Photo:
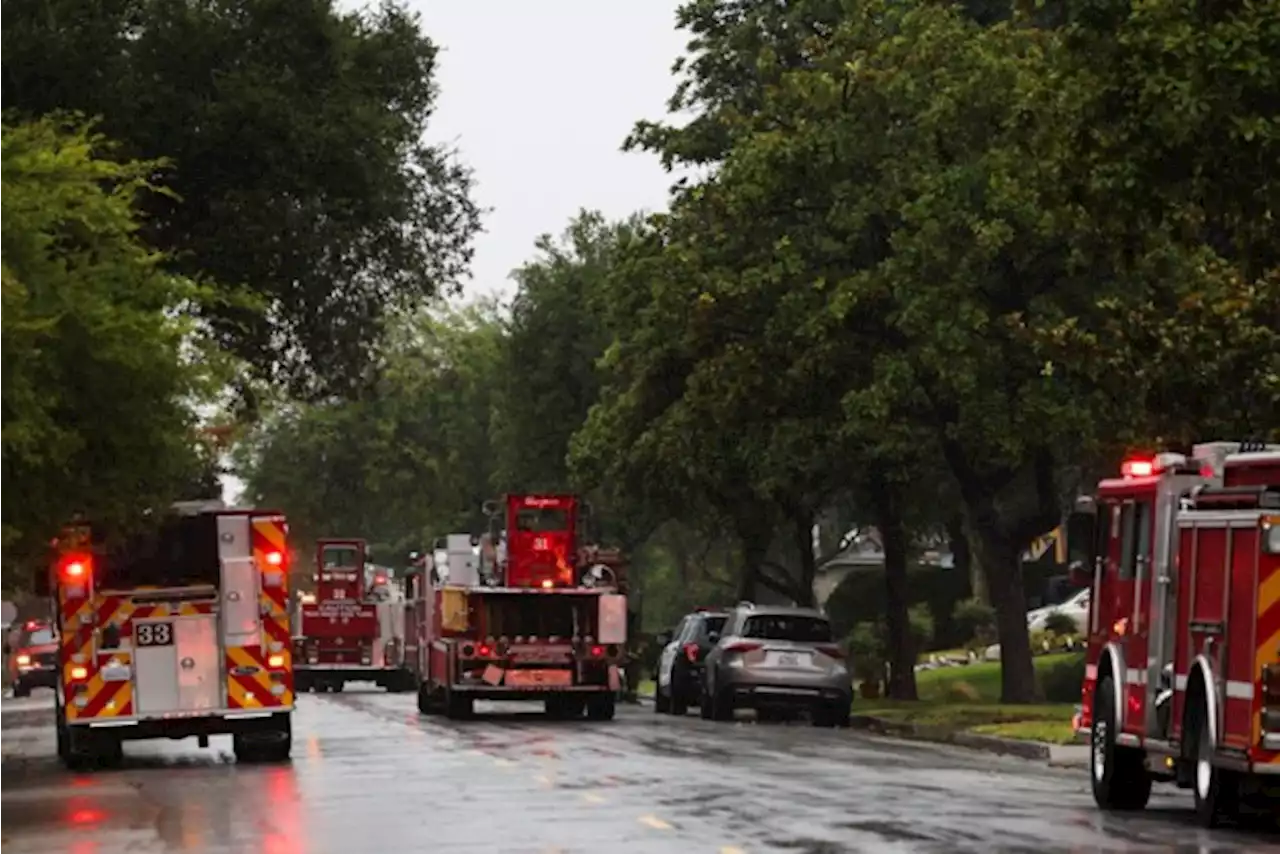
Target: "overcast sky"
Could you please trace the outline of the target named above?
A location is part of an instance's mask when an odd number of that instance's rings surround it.
[[[476,243],[472,278],[465,297],[494,292],[512,295],[511,271],[532,257],[536,238],[545,233],[559,234],[580,208],[595,209],[614,220],[640,210],[663,210],[671,179],[652,155],[623,153],[619,147],[638,119],[662,119],[675,84],[669,68],[683,50],[688,36],[675,28],[675,11],[681,0],[406,0],[421,15],[424,30],[441,48],[437,81],[440,92],[437,111],[427,130],[430,141],[451,145],[476,174],[476,202],[489,210]],[[224,499],[235,502],[244,486],[238,477],[224,477]]]
[[[610,218],[622,218],[635,211],[665,209],[669,178],[652,155],[621,153],[620,145],[637,119],[665,117],[665,102],[675,88],[670,66],[682,52],[688,36],[674,28],[677,0],[411,0],[408,4],[421,13],[424,31],[441,46],[438,111],[428,130],[432,141],[451,143],[476,173],[478,203],[493,210],[485,217],[485,233],[478,237],[470,294],[497,290],[511,294],[510,271],[532,257],[534,240],[543,233],[559,234],[579,208],[598,209]]]

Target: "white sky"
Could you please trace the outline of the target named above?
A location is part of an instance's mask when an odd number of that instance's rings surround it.
[[[675,29],[676,0],[411,0],[408,4],[422,15],[423,30],[441,47],[438,110],[429,127],[429,139],[458,146],[461,158],[475,170],[477,203],[493,210],[485,217],[485,233],[478,237],[469,294],[495,291],[511,294],[510,272],[532,256],[534,240],[543,233],[559,234],[580,208],[597,209],[613,220],[637,211],[664,209],[670,179],[653,156],[620,152],[622,142],[638,119],[661,119],[675,85],[669,67],[683,51],[688,35]]]
[[[684,49],[688,35],[675,29],[675,13],[682,0],[408,0],[408,6],[421,14],[423,30],[440,46],[437,110],[428,127],[428,139],[457,148],[460,158],[475,171],[477,203],[486,209],[484,232],[476,237],[473,273],[465,297],[495,292],[512,295],[511,271],[532,257],[536,238],[545,233],[559,234],[581,208],[600,210],[609,219],[620,219],[636,211],[664,209],[671,178],[651,155],[622,153],[620,146],[637,119],[662,119],[676,82],[669,70]],[[224,499],[236,501],[244,485],[237,477],[224,477]]]

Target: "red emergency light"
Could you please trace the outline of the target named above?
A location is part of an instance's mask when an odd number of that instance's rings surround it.
[[[1134,458],[1123,461],[1121,465],[1121,472],[1124,477],[1147,477],[1151,476],[1155,473],[1156,469],[1155,461],[1150,458]]]
[[[72,582],[84,581],[89,575],[92,563],[91,559],[88,555],[80,554],[72,554],[64,557],[60,565],[60,574],[66,580]]]

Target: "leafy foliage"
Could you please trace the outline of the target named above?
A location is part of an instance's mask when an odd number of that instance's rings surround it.
[[[208,472],[208,454],[197,443],[193,405],[207,398],[229,365],[212,350],[191,315],[211,295],[197,284],[164,271],[163,257],[141,242],[136,205],[141,198],[168,192],[150,181],[161,164],[148,161],[115,161],[110,141],[73,117],[55,117],[3,127],[3,418],[4,487],[10,498],[4,505],[5,557],[30,558],[77,513],[108,529],[134,522],[147,509],[190,494],[187,488]]]
[[[168,253],[169,269],[255,293],[268,310],[259,313],[225,301],[204,306],[204,314],[222,343],[295,392],[348,391],[368,380],[368,360],[385,316],[455,287],[465,272],[479,213],[469,198],[470,176],[446,150],[422,141],[435,101],[436,47],[421,31],[416,17],[394,1],[360,12],[339,11],[331,0],[172,2],[168,0],[118,0],[87,5],[76,0],[13,0],[5,3],[3,94],[5,107],[29,118],[66,108],[102,118],[101,128],[131,157],[166,158],[166,182],[174,192],[145,198],[145,233],[151,244]]]

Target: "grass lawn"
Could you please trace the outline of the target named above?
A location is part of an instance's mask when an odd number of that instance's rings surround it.
[[[887,700],[856,700],[853,709],[855,714],[874,716],[890,721],[1060,744],[1070,743],[1074,740],[1071,725],[1075,704],[1003,705],[999,703],[1001,670],[999,662],[982,662],[963,667],[940,668],[916,673],[920,701],[915,703]],[[1040,656],[1034,660],[1037,671],[1042,672],[1059,664],[1070,661],[1074,653]]]

